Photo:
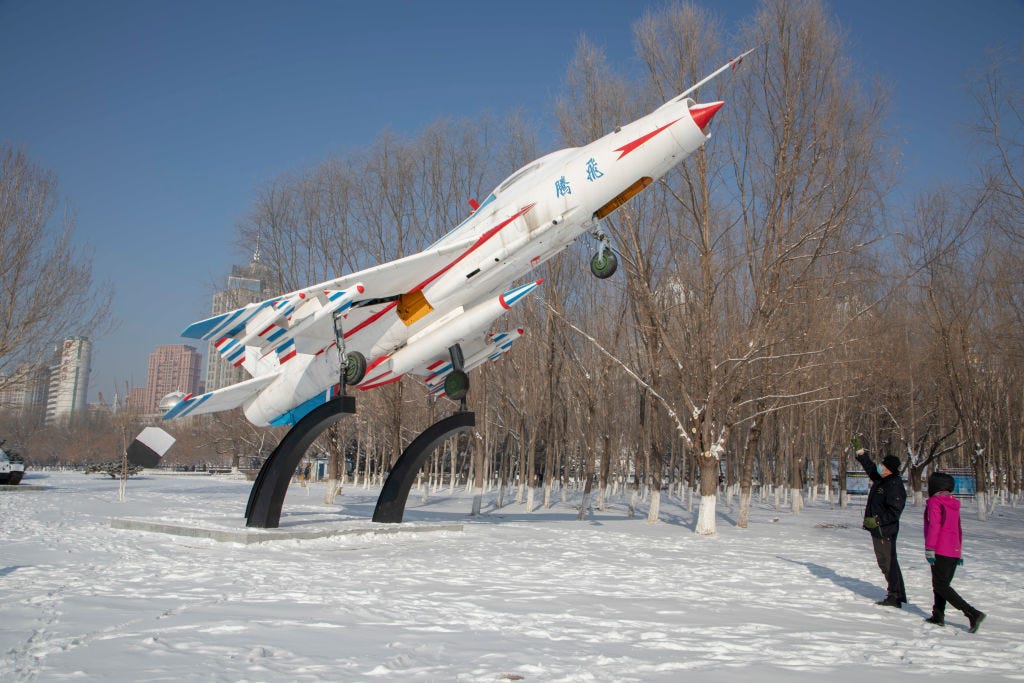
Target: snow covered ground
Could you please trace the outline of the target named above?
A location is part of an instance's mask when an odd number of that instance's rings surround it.
[[[662,499],[662,524],[648,525],[643,516],[628,519],[622,502],[579,523],[571,503],[529,513],[516,504],[494,511],[492,494],[482,516],[468,517],[471,499],[463,493],[411,494],[406,521],[464,524],[463,531],[279,541],[249,545],[111,528],[111,519],[128,517],[197,523],[212,519],[241,528],[250,482],[225,477],[150,476],[129,480],[126,502],[117,502],[117,482],[77,473],[35,474],[24,480],[48,489],[0,493],[0,681],[102,680],[107,681],[753,681],[1024,680],[1024,509],[999,508],[987,522],[978,522],[972,504],[965,505],[966,566],[959,570],[953,587],[989,615],[978,634],[967,634],[963,615],[949,610],[945,629],[923,623],[931,607],[930,578],[921,547],[921,509],[907,508],[899,548],[911,605],[902,611],[874,605],[885,593],[867,533],[860,529],[861,501],[844,510],[814,503],[798,515],[756,503],[749,530],[735,528],[732,511],[720,505],[719,535],[710,538],[693,535],[694,515],[673,499]],[[281,526],[369,525],[377,491],[348,486],[333,507],[322,505],[323,488],[291,486]]]

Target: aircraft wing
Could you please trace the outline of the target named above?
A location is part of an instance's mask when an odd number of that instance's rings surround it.
[[[479,239],[471,238],[450,245],[436,246],[412,255],[318,284],[299,291],[309,294],[314,294],[322,290],[345,290],[360,282],[365,288],[365,293],[361,298],[367,300],[395,296],[424,287],[455,265]]]
[[[336,342],[332,312],[344,314],[343,331],[354,330],[377,314],[404,293],[424,287],[449,269],[471,250],[477,240],[471,238],[451,245],[437,246],[409,256],[218,315],[192,324],[182,332],[181,336],[213,342],[219,354],[234,366],[243,365],[254,375],[261,375],[275,366],[282,364],[298,353],[319,353]],[[247,347],[255,347],[258,352],[247,351]]]

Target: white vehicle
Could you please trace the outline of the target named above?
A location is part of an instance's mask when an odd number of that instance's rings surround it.
[[[0,485],[16,485],[20,483],[23,477],[25,467],[23,461],[20,456],[13,454],[9,454],[0,447]],[[1,446],[4,441],[0,441]]]
[[[406,374],[420,377],[434,393],[463,401],[470,386],[467,372],[486,361],[499,359],[523,332],[517,329],[487,334],[495,320],[542,283],[531,273],[587,232],[600,244],[589,268],[598,279],[612,276],[618,263],[599,222],[704,145],[709,138],[708,126],[723,102],[699,104],[688,95],[719,74],[737,65],[743,54],[655,110],[586,145],[557,151],[531,162],[508,177],[482,203],[471,199],[472,215],[423,252],[194,323],[181,336],[210,341],[223,358],[248,370],[251,379],[201,395],[170,394],[162,402],[168,419],[241,407],[254,425],[290,425],[341,393],[343,383],[365,391],[397,381]]]

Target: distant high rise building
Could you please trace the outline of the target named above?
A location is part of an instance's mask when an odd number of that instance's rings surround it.
[[[44,414],[49,390],[50,367],[43,365],[35,365],[25,364],[18,367],[10,377],[0,377],[0,386],[4,387],[0,392],[0,410],[11,410],[22,414],[34,411],[38,411],[40,415]]]
[[[201,393],[200,378],[202,358],[196,348],[186,345],[166,345],[157,347],[149,357],[145,401],[141,411],[145,413],[155,413],[159,411],[159,401],[170,392]]]
[[[214,292],[212,304],[212,315],[218,315],[270,297],[266,294],[267,268],[259,261],[259,253],[257,249],[250,264],[243,266],[233,266],[231,275],[227,279],[227,289]],[[250,375],[241,367],[236,367],[221,358],[211,342],[207,351],[206,382],[205,391],[211,391],[249,379]]]
[[[144,413],[148,412],[147,407],[147,387],[138,387],[130,389],[124,401],[125,409],[133,413]]]
[[[46,424],[51,425],[65,424],[76,415],[84,414],[87,405],[88,383],[91,367],[91,341],[83,337],[73,337],[64,340],[56,355],[55,363],[50,369],[49,384],[46,408]]]

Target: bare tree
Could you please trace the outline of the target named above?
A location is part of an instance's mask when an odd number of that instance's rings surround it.
[[[647,201],[663,204],[669,233],[684,236],[675,242],[668,277],[639,279],[644,284],[630,291],[633,301],[642,290],[650,312],[643,320],[655,334],[644,346],[659,351],[675,370],[674,413],[690,417],[683,439],[691,442],[700,467],[702,501],[696,531],[713,534],[720,459],[730,442],[732,427],[747,421],[753,428],[742,456],[752,459],[759,438],[758,422],[767,412],[833,400],[836,388],[827,374],[809,372],[809,367],[825,363],[840,339],[806,334],[811,313],[835,307],[848,268],[847,255],[861,248],[882,195],[877,170],[883,166],[877,123],[883,96],[861,97],[842,53],[842,39],[819,3],[766,2],[746,34],[747,43],[765,46],[748,59],[754,69],[738,78],[725,98],[731,104],[715,128],[737,131],[726,140],[733,151],[733,177],[726,179],[708,161],[706,148],[664,180]],[[660,98],[697,79],[716,46],[712,21],[693,7],[680,4],[638,23],[638,44]],[[741,487],[741,506],[749,505],[749,479]],[[747,476],[753,471],[749,462],[739,469]]]
[[[0,390],[22,380],[24,373],[41,360],[63,337],[95,334],[110,324],[111,289],[109,285],[98,288],[93,284],[91,255],[75,243],[73,211],[60,203],[57,179],[53,174],[32,163],[24,152],[6,144],[0,146],[0,264],[0,383]]]

